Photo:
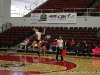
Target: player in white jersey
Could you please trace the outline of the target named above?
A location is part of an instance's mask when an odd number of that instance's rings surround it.
[[[41,44],[40,43],[41,39],[41,35],[44,34],[45,34],[45,27],[43,32],[39,32],[39,30],[35,28],[33,29],[35,32],[36,36],[34,42],[32,44],[33,48],[36,43],[38,47],[38,52],[37,53],[40,57],[40,52]]]
[[[58,56],[60,52],[61,57],[61,61],[63,61],[63,56],[61,55],[63,47],[63,40],[60,35],[59,38],[57,41],[57,50],[56,59],[58,62]]]

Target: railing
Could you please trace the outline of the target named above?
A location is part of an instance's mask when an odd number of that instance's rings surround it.
[[[42,4],[48,0],[39,0],[35,2],[30,5],[31,6],[26,7],[24,12],[23,16],[27,14]]]
[[[63,8],[63,9],[35,9],[35,12],[34,13],[38,11],[38,13],[46,13],[47,12],[47,13],[77,13],[77,14],[82,14],[77,16],[93,16],[93,15],[90,14],[99,14],[97,16],[100,16],[100,12],[95,12],[92,10],[96,8]],[[100,9],[99,10],[100,11]],[[46,12],[45,12],[46,11]],[[95,15],[94,16],[95,16]]]
[[[96,16],[100,16],[100,12],[94,12],[93,9],[95,9],[95,8],[62,8],[62,9],[36,9],[34,8],[32,9],[33,6],[31,4],[30,7],[27,7],[27,10],[26,11],[24,11],[24,13],[22,14],[22,12],[21,12],[21,16],[20,17],[22,17],[30,12],[34,10],[36,11],[39,11],[39,13],[55,13],[55,11],[58,11],[57,13],[60,13],[61,12],[61,13],[66,13],[67,12],[68,13],[68,12],[71,12],[74,13],[74,12],[78,13],[78,15],[77,16],[95,16],[96,13]],[[99,11],[100,11],[100,8],[99,8]],[[29,8],[31,8],[30,10]],[[20,15],[20,12],[19,12]],[[37,6],[38,7],[38,6]],[[45,12],[46,11],[46,12]],[[18,17],[19,17],[19,16]]]
[[[30,6],[26,7],[13,6],[11,6],[12,10],[11,8],[11,17],[22,17],[30,12],[36,8],[40,5],[47,1],[48,0],[37,0],[37,1],[31,4]]]
[[[74,12],[78,13],[79,15],[78,16],[91,16],[91,14],[93,15],[93,14],[99,14],[97,16],[100,16],[100,12],[93,12],[92,10],[95,8],[62,8],[62,9],[35,9],[45,2],[49,0],[37,0],[36,2],[32,3],[31,5],[22,9],[19,8],[19,10],[18,10],[19,12],[16,12],[16,13],[11,13],[16,15],[19,15],[19,16],[15,16],[15,17],[22,17],[25,16],[26,14],[31,13],[31,11],[35,10],[36,11],[39,10],[40,12],[39,13],[47,13],[43,11],[50,11],[50,13],[55,13],[56,10],[60,11],[64,13],[64,12],[72,12],[73,13]],[[16,10],[13,10],[13,11],[16,11]],[[80,10],[82,10],[81,12]],[[68,10],[71,10],[71,11]],[[100,9],[99,10],[100,11]],[[82,14],[80,15],[80,14]],[[22,10],[22,11],[21,11]],[[13,17],[14,17],[14,16]]]

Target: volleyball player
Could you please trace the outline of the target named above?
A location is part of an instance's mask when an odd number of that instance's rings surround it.
[[[41,33],[40,30],[38,28],[34,28],[33,30],[35,33],[35,39],[33,43],[32,42],[32,46],[33,48],[35,44],[37,44],[38,50],[37,54],[39,55],[37,56],[40,56],[40,52],[41,44],[40,43],[41,39],[41,35],[44,34],[45,34],[45,27],[44,29]]]
[[[46,45],[47,41],[41,40],[41,48],[43,51],[44,56],[46,53]]]

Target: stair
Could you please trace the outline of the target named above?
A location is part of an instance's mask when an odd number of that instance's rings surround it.
[[[28,7],[25,8],[27,9],[23,16],[24,17],[30,17],[31,16],[31,12],[36,9],[38,8],[47,1],[49,0],[37,0],[37,1],[33,3]],[[30,11],[29,12],[29,10],[30,10]],[[28,12],[28,13],[27,14],[27,12]]]
[[[82,15],[85,16],[91,16],[91,13],[88,12],[92,12],[92,11],[100,2],[100,0],[93,0],[89,7],[88,8],[90,9],[85,10],[84,14]]]

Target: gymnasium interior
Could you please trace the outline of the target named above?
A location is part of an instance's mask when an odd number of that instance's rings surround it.
[[[100,75],[100,0],[0,0],[0,75],[85,75]],[[33,30],[34,28],[38,28],[41,33],[45,27],[45,34],[40,36],[44,41],[44,42],[46,49],[45,54],[43,54],[43,51],[41,47],[40,51],[40,56],[37,55],[38,49],[38,47],[36,43],[34,47],[32,45],[36,37],[35,38],[35,33]],[[56,60],[57,48],[57,41],[60,35],[64,43],[66,39],[68,44],[66,49],[65,50],[65,45],[58,57],[58,60]],[[20,44],[24,41],[26,37],[29,39],[28,45],[21,46]],[[86,51],[81,44],[82,42],[83,44],[83,41],[86,41]],[[45,39],[47,34],[51,35],[50,36],[49,40]],[[74,46],[71,45],[72,41],[73,38],[75,42]],[[59,56],[63,56],[64,60],[62,62]]]

